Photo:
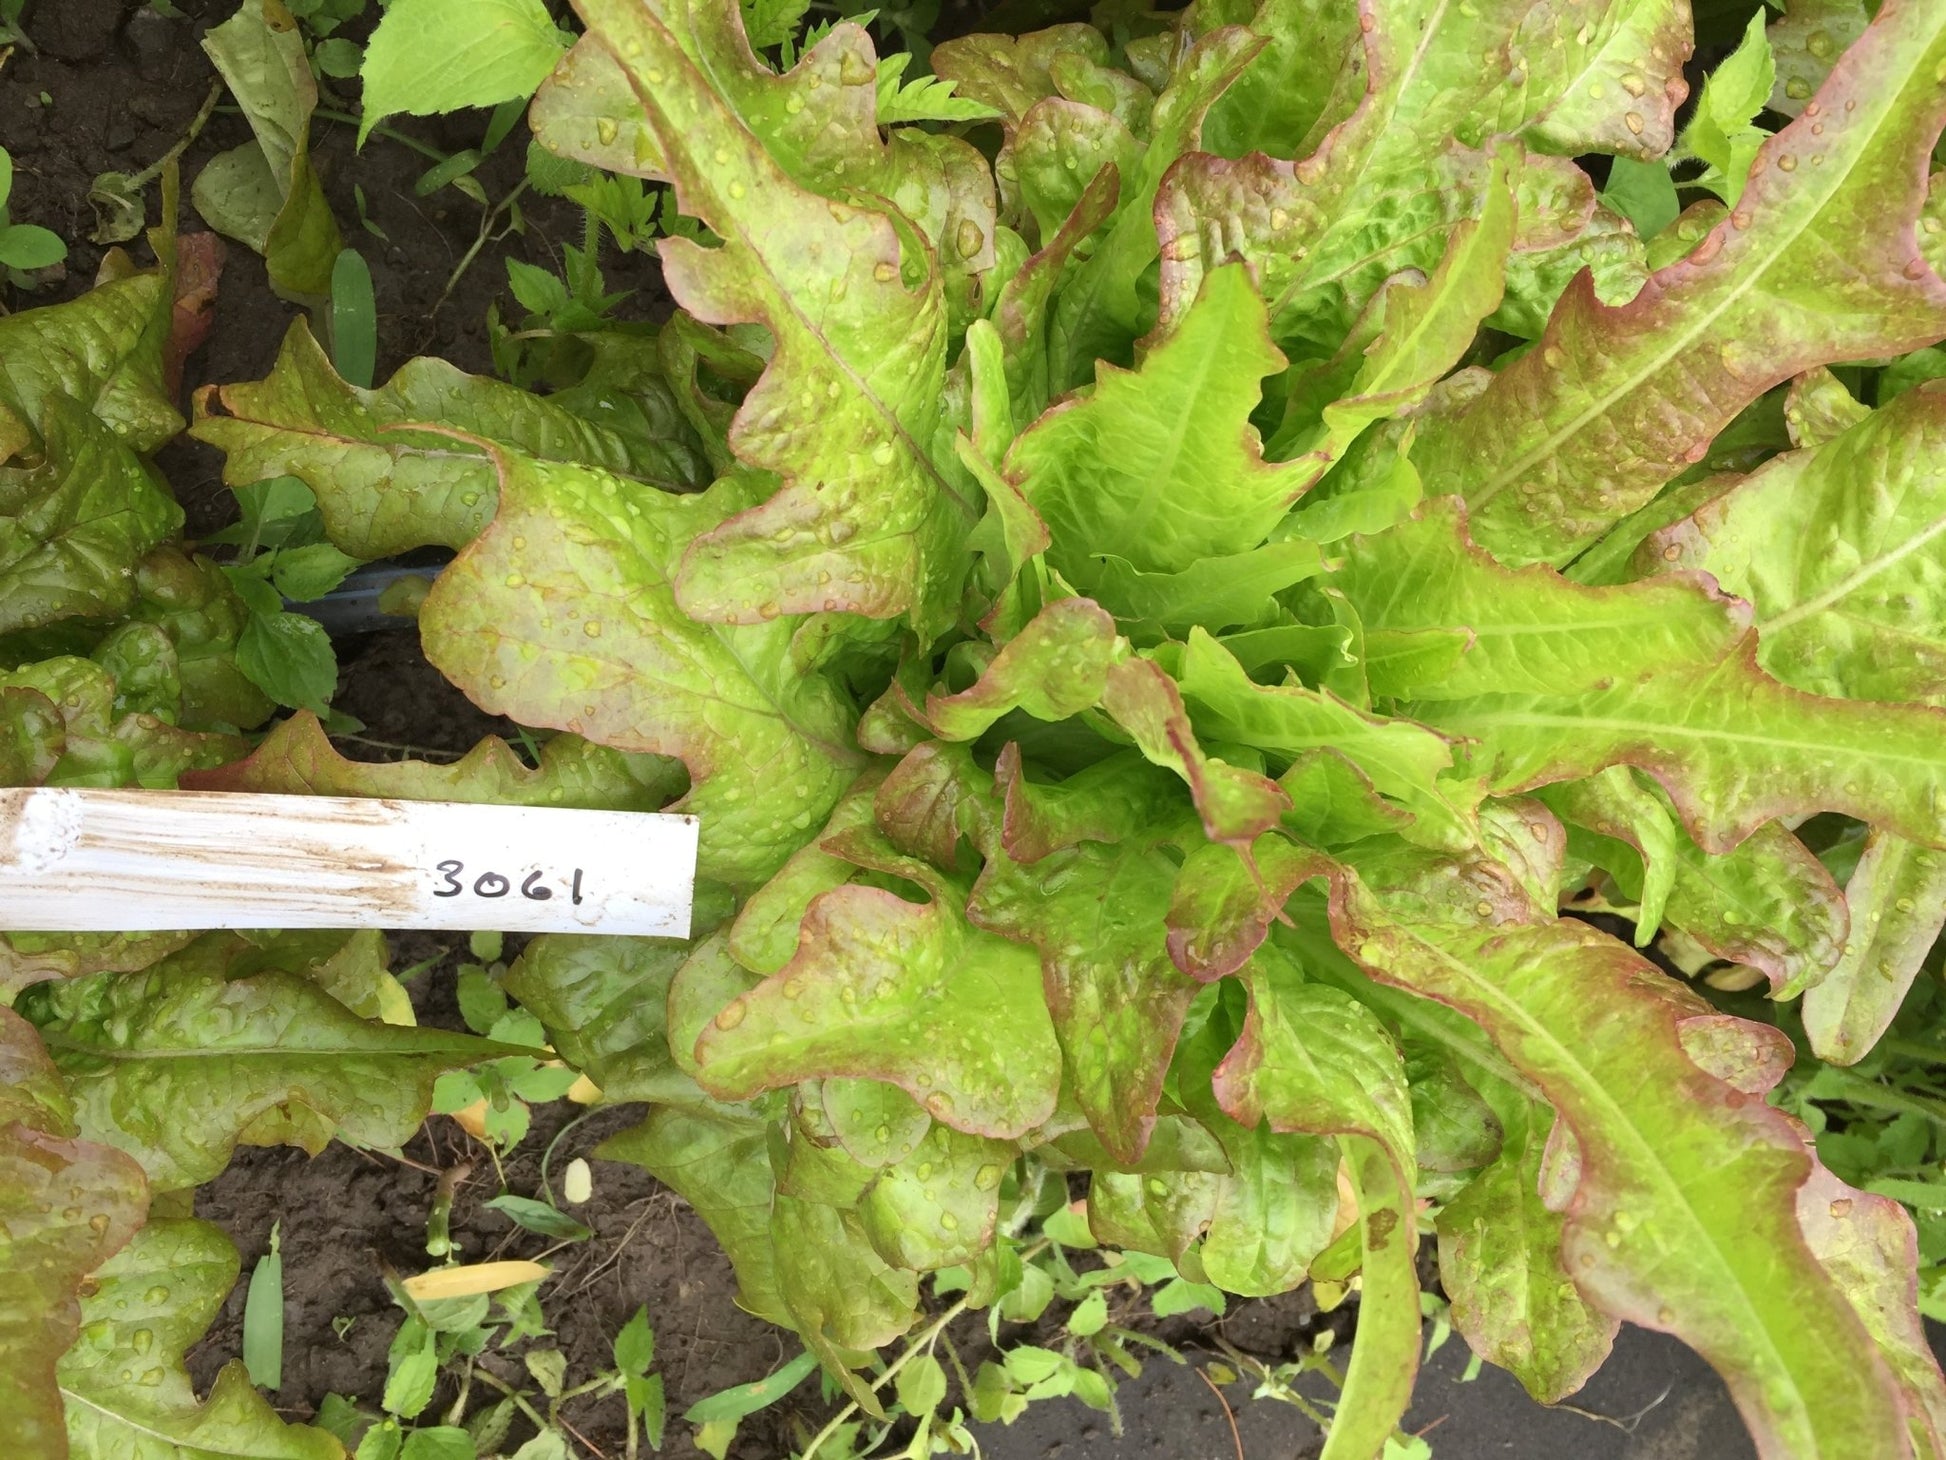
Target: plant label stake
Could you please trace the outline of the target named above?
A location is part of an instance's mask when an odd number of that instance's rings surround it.
[[[42,788],[0,790],[0,930],[79,931],[275,928],[380,928],[688,936],[699,832],[691,816],[315,796]]]

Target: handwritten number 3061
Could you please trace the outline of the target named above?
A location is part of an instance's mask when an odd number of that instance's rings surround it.
[[[460,896],[467,888],[460,875],[465,871],[465,864],[456,858],[437,863],[436,868],[444,877],[446,886],[434,890],[434,897],[447,898]],[[507,896],[512,886],[510,880],[498,872],[488,871],[477,875],[470,888],[476,896],[492,899]],[[520,886],[521,895],[530,900],[541,901],[550,900],[554,895],[553,889],[541,884],[542,872],[537,870],[528,875]],[[570,889],[573,903],[578,905],[583,901],[581,893],[582,869],[575,868]]]

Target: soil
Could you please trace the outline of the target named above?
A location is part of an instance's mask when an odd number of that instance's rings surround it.
[[[314,1160],[293,1149],[240,1150],[228,1173],[196,1194],[195,1210],[234,1236],[248,1272],[280,1225],[287,1297],[284,1383],[276,1401],[291,1418],[309,1418],[328,1392],[375,1400],[397,1318],[380,1275],[425,1267],[424,1227],[440,1171],[469,1161],[474,1172],[453,1203],[452,1233],[469,1259],[536,1255],[547,1246],[482,1205],[500,1190],[535,1194],[543,1155],[558,1135],[552,1173],[637,1117],[637,1110],[601,1111],[565,1129],[577,1110],[564,1105],[537,1111],[533,1131],[495,1176],[490,1158],[449,1120],[434,1118],[397,1159],[334,1145]],[[24,24],[38,51],[18,50],[0,66],[0,137],[16,162],[12,217],[53,228],[71,243],[65,275],[11,308],[57,302],[86,291],[102,259],[87,192],[99,172],[143,170],[183,135],[215,80],[197,39],[234,9],[235,0],[177,0],[179,19],[132,0],[30,0]],[[573,1377],[604,1369],[612,1336],[639,1304],[648,1306],[673,1416],[701,1396],[763,1376],[797,1351],[796,1341],[736,1309],[731,1268],[689,1206],[635,1167],[599,1165],[593,1200],[573,1212],[595,1232],[591,1242],[559,1252],[545,1310]],[[493,240],[449,290],[449,277],[476,239],[481,210],[450,189],[423,199],[412,190],[427,160],[382,138],[357,154],[349,126],[317,122],[313,151],[341,226],[372,267],[379,309],[380,378],[413,354],[436,353],[471,371],[488,371],[487,306],[504,295],[507,257],[558,268],[560,242],[579,240],[579,213],[538,198],[526,211],[526,232]],[[1243,1406],[1232,1432],[1229,1402],[1187,1370],[1158,1359],[1122,1393],[1126,1431],[1073,1403],[1035,1405],[1021,1425],[981,1437],[993,1460],[1303,1459],[1317,1453],[1318,1431],[1293,1408],[1267,1403]],[[367,725],[348,755],[452,754],[507,726],[482,714],[426,664],[410,629],[342,644],[341,708]],[[1603,1426],[1555,1412],[1567,1429],[1532,1428],[1535,1411],[1502,1375],[1455,1389],[1457,1341],[1435,1363],[1413,1425],[1448,1425],[1440,1458],[1561,1454],[1567,1444],[1632,1460],[1745,1454],[1734,1421],[1708,1449],[1600,1449]],[[189,363],[184,386],[262,378],[296,310],[270,294],[260,259],[231,245],[209,342]],[[1292,1357],[1321,1325],[1307,1294],[1237,1305],[1215,1326],[1117,1315],[1204,1359],[1218,1338],[1270,1360]],[[192,534],[214,530],[231,511],[216,452],[184,439],[157,457],[189,514]],[[465,948],[426,934],[395,937],[395,967],[430,963],[409,983],[423,1020],[459,1027],[451,980]],[[822,1420],[815,1385],[747,1422],[733,1454],[741,1460],[775,1460],[789,1452],[791,1424]],[[1620,1383],[1678,1364],[1685,1393],[1727,1414],[1713,1376],[1665,1345],[1631,1339]],[[199,1390],[241,1349],[242,1284],[190,1358]],[[576,1400],[565,1415],[595,1454],[619,1454],[623,1425],[619,1398]],[[184,189],[210,157],[248,137],[242,118],[219,112],[182,158]],[[478,142],[477,116],[400,122],[415,137],[448,152]],[[652,313],[665,298],[646,262],[609,259],[611,286],[637,290],[628,309]],[[476,173],[491,197],[502,197],[522,176],[520,133]],[[518,1356],[491,1351],[481,1364],[510,1382],[526,1382]],[[971,1362],[981,1351],[982,1329],[971,1323],[956,1339]],[[698,1457],[679,1421],[662,1453]],[[949,6],[960,30],[977,7]],[[362,230],[355,188],[376,231]],[[1346,1337],[1352,1312],[1328,1320]],[[185,203],[184,230],[201,227]]]

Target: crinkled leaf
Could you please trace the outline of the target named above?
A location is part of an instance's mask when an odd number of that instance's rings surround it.
[[[1198,728],[1217,739],[1248,744],[1293,760],[1314,749],[1333,749],[1364,773],[1378,790],[1412,812],[1427,837],[1448,841],[1470,839],[1465,811],[1439,788],[1436,781],[1451,761],[1451,749],[1439,736],[1412,722],[1372,715],[1353,708],[1335,695],[1294,684],[1267,686],[1253,683],[1217,642],[1199,630],[1192,631],[1181,674],[1183,693],[1194,706]]]
[[[746,623],[785,613],[840,609],[878,618],[909,614],[924,635],[943,629],[957,594],[963,535],[973,511],[949,466],[930,454],[941,405],[946,319],[939,278],[924,252],[908,252],[900,240],[903,217],[861,205],[832,203],[801,186],[738,121],[737,113],[658,16],[621,0],[584,0],[584,15],[630,73],[686,209],[727,242],[713,251],[679,238],[662,241],[659,250],[671,294],[709,323],[763,322],[777,341],[769,366],[738,412],[730,443],[744,463],[783,478],[777,495],[695,539],[686,555],[677,593],[686,610],[703,617]],[[863,69],[868,103],[875,71],[853,50]],[[819,422],[814,432],[788,423],[798,416]]]
[[[1452,1323],[1478,1354],[1512,1373],[1540,1403],[1557,1403],[1577,1390],[1606,1358],[1620,1324],[1589,1304],[1563,1262],[1567,1215],[1548,1206],[1542,1188],[1549,1134],[1556,1118],[1548,1108],[1500,1081],[1487,1086],[1504,1132],[1500,1156],[1441,1208],[1437,1221],[1441,1283],[1452,1303]]]
[[[1286,364],[1265,333],[1263,306],[1242,266],[1212,272],[1200,300],[1132,372],[1104,364],[1092,394],[1051,412],[1013,444],[1004,467],[1052,531],[1051,561],[1072,581],[1086,588],[1096,580],[1096,555],[1113,552],[1141,571],[1178,573],[1202,559],[1244,552],[1258,544],[1309,482],[1304,466],[1267,464],[1248,416],[1257,401],[1259,381]]]
[[[506,742],[496,737],[485,738],[457,762],[441,763],[414,760],[366,762],[347,760],[334,748],[322,724],[307,711],[280,722],[247,758],[210,770],[187,773],[184,788],[278,794],[309,794],[612,810],[659,811],[685,784],[681,766],[661,756],[625,754],[571,735],[555,736],[541,743],[538,766],[530,768]]]
[[[181,528],[182,512],[152,470],[102,422],[64,395],[49,397],[42,422],[43,454],[37,466],[0,468],[0,634],[38,628],[67,617],[108,619],[128,611],[136,597],[135,566],[147,553]]]
[[[1574,696],[1496,695],[1419,706],[1426,724],[1475,742],[1466,753],[1466,769],[1497,793],[1524,790],[1626,763],[1647,770],[1667,789],[1692,837],[1707,851],[1724,852],[1767,821],[1817,810],[1837,810],[1932,846],[1946,838],[1946,713],[1918,706],[1866,704],[1811,696],[1771,681],[1756,665],[1754,640],[1747,637],[1717,662],[1673,665]]]
[[[1304,1279],[1310,1263],[1337,1233],[1340,1198],[1336,1178],[1341,1154],[1335,1140],[1305,1133],[1277,1133],[1267,1124],[1244,1126],[1225,1113],[1211,1087],[1211,1076],[1235,1043],[1234,1029],[1218,1012],[1216,1016],[1183,1040],[1174,1074],[1184,1107],[1216,1136],[1231,1169],[1224,1175],[1131,1178],[1170,1257],[1181,1256],[1182,1240],[1208,1225],[1200,1253],[1209,1281],[1223,1289],[1247,1297],[1286,1292]],[[1181,1234],[1175,1242],[1167,1240],[1172,1226]]]
[[[1839,1064],[1854,1064],[1868,1052],[1890,1024],[1946,922],[1946,853],[1915,845],[1896,836],[1875,832],[1868,838],[1864,852],[1844,891],[1850,918],[1850,936],[1829,976],[1806,994],[1802,1010],[1806,1033],[1817,1057]]]
[[[880,1171],[859,1199],[859,1215],[868,1236],[884,1260],[893,1266],[922,1272],[976,1260],[990,1249],[998,1214],[1000,1183],[1015,1153],[1012,1145],[962,1133],[936,1122],[911,1153]]]
[[[82,1316],[77,1300],[84,1280],[135,1235],[148,1206],[147,1184],[139,1167],[119,1150],[75,1139],[71,1108],[59,1074],[30,1025],[10,1010],[0,1007],[0,1235],[0,1263],[10,1275],[4,1302],[0,1302],[0,1353],[7,1360],[0,1384],[0,1439],[16,1454],[62,1460],[68,1454],[54,1363],[76,1338]]]
[[[222,1171],[235,1144],[297,1144],[315,1153],[335,1134],[360,1144],[392,1148],[406,1140],[430,1108],[433,1082],[441,1072],[515,1050],[467,1035],[362,1021],[303,977],[272,971],[234,980],[199,970],[157,969],[133,973],[99,973],[61,983],[37,983],[20,996],[16,1007],[36,1025],[69,1085],[80,1131],[137,1157],[159,1191],[194,1186]]]
[[[1814,693],[1875,700],[1946,700],[1946,513],[1946,387],[1914,389],[1816,448],[1778,456],[1688,517],[1650,536],[1636,555],[1637,566],[1658,571],[1700,569],[1752,605],[1759,637],[1759,661],[1776,679]]]
[[[114,279],[63,305],[19,311],[0,319],[0,461],[38,445],[38,432],[53,399],[62,396],[91,411],[134,451],[151,451],[176,435],[184,425],[165,386],[164,363],[172,326],[172,280],[167,271],[153,271]]]
[[[1240,26],[1225,26],[1161,52],[1168,70],[1155,79],[1157,94],[1139,159],[1120,176],[1118,205],[1093,251],[1054,302],[1050,333],[1050,378],[1058,390],[1087,381],[1097,360],[1125,361],[1135,340],[1148,333],[1157,316],[1144,282],[1162,250],[1155,221],[1157,192],[1173,167],[1196,147],[1205,113],[1263,46],[1263,38]],[[1060,166],[1084,167],[1083,158],[1067,148],[1066,129],[1054,128],[1052,137]],[[1015,137],[1016,152],[1028,144],[1025,126]],[[1186,308],[1197,292],[1192,285],[1180,303]],[[1062,104],[1051,98],[1038,106],[1053,109]]]
[[[1432,270],[1455,223],[1479,215],[1489,170],[1483,138],[1532,125],[1544,150],[1569,154],[1598,149],[1655,157],[1669,145],[1675,108],[1687,94],[1680,69],[1689,46],[1687,10],[1666,0],[1608,5],[1592,21],[1572,6],[1426,6],[1404,3],[1377,4],[1360,16],[1365,91],[1354,110],[1303,159],[1192,157],[1170,177],[1155,206],[1163,244],[1162,299],[1165,322],[1195,298],[1202,275],[1238,253],[1257,270],[1278,340],[1305,334],[1329,350],[1386,278],[1405,268]]]
[[[106,669],[90,660],[66,656],[31,663],[10,674],[0,674],[0,689],[31,689],[59,708],[63,723],[60,759],[45,776],[45,784],[77,786],[171,788],[183,772],[217,766],[241,754],[246,744],[236,736],[182,730],[148,713],[119,710],[116,681]]]
[[[525,723],[564,729],[620,750],[676,756],[689,768],[693,789],[676,808],[702,818],[701,875],[739,884],[759,882],[778,866],[836,801],[857,770],[842,693],[819,675],[799,675],[790,656],[791,623],[714,627],[694,622],[677,608],[669,576],[683,545],[748,500],[740,481],[726,480],[706,494],[680,497],[649,492],[600,471],[503,456],[500,507],[490,527],[438,578],[419,620],[428,658],[482,706]]]
[[[813,1076],[844,1075],[884,1080],[913,1094],[936,1119],[972,1134],[1013,1137],[1041,1123],[1053,1111],[1061,1070],[1060,1052],[1042,996],[1040,962],[1030,950],[970,926],[937,892],[931,905],[918,906],[878,887],[846,886],[821,894],[805,914],[796,953],[785,967],[723,1008],[695,1046],[703,1086],[723,1098],[742,1098]]]
[[[1946,96],[1935,74],[1946,54],[1946,13],[1927,5],[1891,5],[1831,74],[1817,106],[1764,146],[1739,205],[1688,258],[1663,268],[1627,305],[1603,306],[1585,280],[1569,289],[1538,347],[1499,373],[1486,391],[1454,414],[1428,423],[1413,454],[1419,468],[1468,498],[1478,541],[1508,562],[1565,561],[1704,454],[1712,437],[1769,387],[1814,364],[1908,350],[1946,335],[1946,287],[1918,255],[1914,227],[1924,195],[1924,163],[1946,118]],[[1831,238],[1866,239],[1837,273],[1827,268]],[[1815,321],[1814,327],[1778,331],[1778,321]]]
[[[357,557],[374,558],[429,544],[463,547],[493,514],[496,487],[493,463],[472,436],[548,460],[580,462],[669,488],[690,483],[687,459],[670,446],[583,420],[554,402],[488,378],[469,376],[440,360],[423,356],[407,363],[385,385],[369,391],[344,383],[301,319],[292,325],[272,374],[261,382],[207,388],[197,396],[193,434],[225,452],[225,480],[238,487],[276,476],[296,476],[313,490],[335,544]],[[432,425],[461,436],[397,428]]]
[[[1169,1062],[1195,987],[1171,962],[1164,919],[1177,869],[1151,834],[1114,844],[1084,842],[1023,865],[1000,853],[990,857],[969,905],[969,916],[981,926],[1033,945],[1040,954],[1046,1000],[1076,1101],[1107,1149],[1124,1165],[1138,1161],[1148,1140]]]
[[[1452,497],[1425,502],[1408,520],[1383,533],[1346,542],[1343,565],[1327,580],[1354,604],[1366,634],[1463,629],[1471,639],[1452,670],[1410,688],[1410,698],[1420,702],[1512,691],[1573,695],[1663,666],[1713,661],[1727,652],[1748,626],[1740,606],[1695,577],[1609,588],[1582,588],[1541,565],[1512,571],[1466,540],[1466,513]]]
[[[1248,1126],[1263,1121],[1273,1131],[1341,1135],[1359,1203],[1362,1275],[1359,1324],[1340,1404],[1323,1453],[1332,1460],[1352,1460],[1373,1454],[1397,1426],[1410,1401],[1417,1364],[1420,1327],[1413,1186],[1415,1139],[1405,1069],[1399,1048],[1372,1011],[1342,990],[1303,980],[1298,965],[1274,949],[1258,955],[1246,975],[1252,1004],[1237,1045],[1213,1074],[1214,1093],[1228,1114]]]
[[[241,1361],[224,1366],[206,1400],[197,1399],[183,1359],[202,1336],[237,1280],[240,1263],[234,1244],[217,1226],[197,1220],[154,1220],[96,1274],[97,1289],[84,1301],[81,1340],[60,1360],[59,1379],[67,1410],[70,1452],[78,1460],[176,1460],[180,1457],[250,1456],[255,1460],[344,1460],[344,1448],[326,1430],[284,1423],[251,1383]]]
[[[592,1078],[609,1101],[698,1099],[700,1093],[672,1064],[667,1027],[667,988],[689,949],[678,940],[549,934],[530,943],[503,977],[504,990],[547,1028],[549,1043],[571,1066]]]
[[[1760,1445],[1793,1455],[1907,1453],[1896,1387],[1849,1302],[1809,1247],[1797,1216],[1797,1198],[1814,1165],[1792,1123],[1759,1098],[1779,1072],[1769,1031],[1729,1020],[1595,930],[1532,912],[1520,898],[1454,884],[1431,863],[1416,871],[1394,860],[1381,890],[1343,880],[1333,898],[1337,938],[1377,977],[1451,1005],[1479,1024],[1564,1119],[1580,1156],[1563,1249],[1575,1283],[1609,1314],[1675,1333],[1721,1371]],[[1694,1037],[1721,1024],[1732,1038],[1715,1046]]]

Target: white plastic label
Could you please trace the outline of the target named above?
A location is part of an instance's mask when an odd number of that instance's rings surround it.
[[[365,927],[472,931],[569,932],[684,937],[689,933],[698,837],[697,820],[690,816],[374,799],[224,793],[42,788],[0,790],[0,929],[47,931]]]

